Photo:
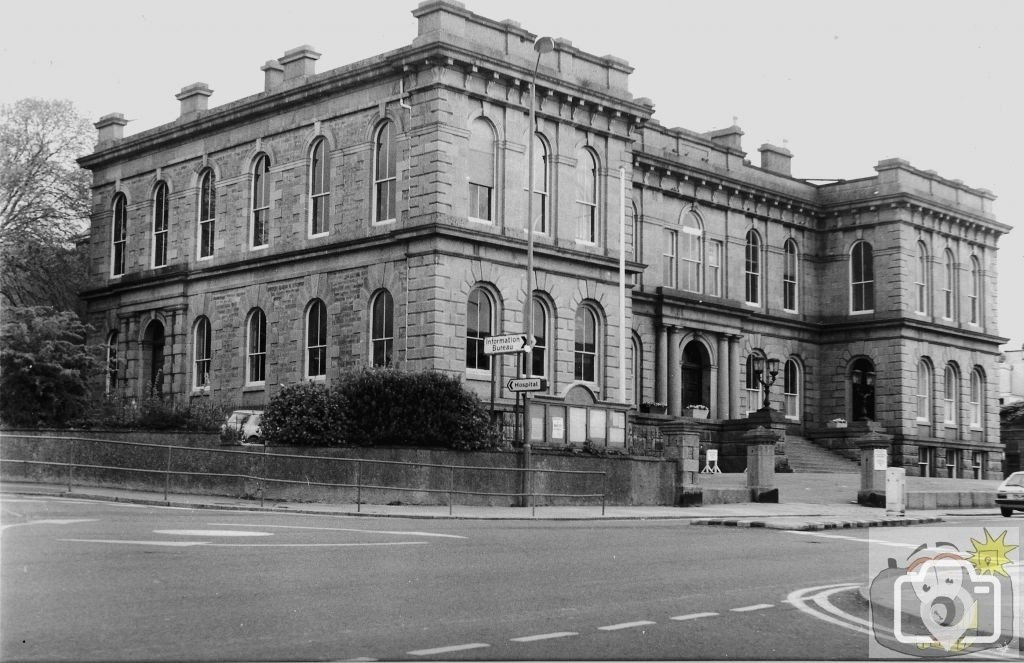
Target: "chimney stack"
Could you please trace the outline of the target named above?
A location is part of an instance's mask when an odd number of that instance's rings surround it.
[[[711,141],[722,146],[735,151],[742,152],[741,139],[744,133],[739,126],[734,124],[728,128],[714,131],[705,134]]]
[[[119,141],[123,138],[123,130],[128,121],[127,121],[122,113],[112,113],[102,117],[94,125],[98,132],[98,147],[111,143]]]
[[[175,97],[181,102],[180,117],[185,118],[207,110],[209,96],[212,95],[212,90],[208,87],[206,83],[196,82],[183,88]]]
[[[283,66],[284,72],[284,81],[290,81],[299,78],[310,76],[315,74],[315,62],[320,58],[321,54],[312,47],[308,45],[304,45],[287,51],[278,61]]]
[[[761,156],[761,169],[788,176],[792,176],[791,169],[791,163],[793,155],[791,151],[784,147],[780,147],[765,143],[759,149]]]
[[[278,60],[268,60],[261,69],[265,74],[265,92],[270,92],[280,87],[284,79],[284,68]]]

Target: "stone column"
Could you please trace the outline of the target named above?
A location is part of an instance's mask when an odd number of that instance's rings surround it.
[[[655,402],[668,403],[668,329],[663,325],[659,325],[657,329],[657,341],[655,371]]]
[[[746,432],[742,437],[742,441],[747,448],[747,487],[750,493],[750,502],[778,503],[779,499],[778,490],[775,484],[775,448],[779,438],[776,432],[762,426],[759,426]]]
[[[729,364],[728,368],[729,382],[728,386],[729,390],[729,419],[735,419],[739,417],[739,358],[738,354],[739,336],[733,335],[728,336],[729,352]]]
[[[682,412],[682,384],[680,346],[680,332],[678,328],[672,326],[669,330],[668,345],[668,414],[675,416],[680,416]]]
[[[867,421],[865,434],[854,439],[854,443],[860,450],[860,467],[861,471],[860,486],[857,496],[858,503],[866,506],[881,507],[886,507],[886,469],[889,463],[892,436],[885,433],[882,425],[872,421]],[[876,454],[880,454],[885,453],[885,461],[877,470],[875,464]]]
[[[729,369],[731,364],[728,339],[726,335],[720,334],[717,339],[718,356],[717,379],[718,377],[717,411],[712,415],[716,418],[725,419],[730,417],[729,398],[731,387]]]

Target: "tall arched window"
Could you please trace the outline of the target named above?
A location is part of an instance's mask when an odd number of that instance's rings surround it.
[[[540,298],[534,297],[532,301],[532,317],[531,326],[535,343],[531,352],[531,376],[547,377],[549,337],[548,328],[549,324],[547,310]]]
[[[534,216],[534,231],[540,233],[548,233],[548,213],[549,157],[546,143],[540,134],[534,134],[534,163],[533,172],[534,180],[533,184],[534,206],[533,212]],[[524,181],[528,178],[524,175]]]
[[[308,307],[306,317],[306,377],[312,379],[325,378],[327,370],[327,311],[326,306],[322,300],[314,299]]]
[[[631,348],[632,354],[631,358],[632,380],[632,402],[634,406],[639,406],[643,401],[643,383],[642,360],[642,341],[635,333],[632,338]]]
[[[209,389],[212,358],[212,328],[209,320],[206,316],[202,316],[197,319],[194,329],[193,358],[193,389]]]
[[[663,228],[663,286],[670,288],[676,288],[678,283],[677,278],[678,271],[677,262],[677,251],[678,235],[677,231],[671,228]]]
[[[118,193],[114,198],[113,202],[112,225],[111,256],[111,276],[120,276],[125,273],[126,265],[127,235],[127,199],[123,193]]]
[[[598,339],[598,322],[596,313],[590,308],[584,305],[578,308],[575,319],[574,368],[574,379],[587,382],[595,382],[597,373]]]
[[[874,310],[874,289],[873,252],[871,244],[865,241],[857,241],[851,249],[851,268],[850,272],[851,294],[851,312],[870,312]]]
[[[326,234],[330,227],[330,206],[331,168],[328,144],[325,138],[319,138],[314,142],[311,153],[310,166],[310,220],[309,235],[314,236]]]
[[[931,421],[932,417],[932,406],[933,372],[930,362],[923,357],[918,364],[917,370],[916,393],[916,421],[923,423],[927,423]]]
[[[247,384],[264,384],[266,379],[267,326],[266,317],[263,311],[257,308],[250,313],[247,325],[247,367],[246,380]]]
[[[750,229],[746,235],[745,268],[745,301],[749,304],[760,305],[761,274],[761,239],[756,230]]]
[[[969,297],[970,315],[970,324],[981,324],[982,311],[980,305],[982,298],[982,284],[981,267],[980,262],[976,256],[972,255],[970,259],[970,293]]]
[[[785,242],[784,249],[783,292],[783,307],[785,311],[798,312],[799,256],[796,240],[790,239]]]
[[[468,167],[469,201],[468,217],[483,221],[493,221],[493,202],[495,183],[495,136],[490,124],[482,118],[477,118],[471,123]]]
[[[800,420],[801,400],[801,387],[800,368],[798,363],[792,359],[788,359],[785,364],[784,369],[783,391],[784,395],[784,414],[787,419],[794,420]]]
[[[747,415],[756,411],[762,406],[762,387],[760,383],[761,373],[759,366],[763,366],[765,361],[764,355],[757,352],[753,352],[747,356],[746,363],[745,387],[747,398]]]
[[[943,407],[944,405],[944,422],[947,426],[954,427],[958,425],[959,417],[960,398],[959,391],[959,377],[955,366],[950,364],[945,367],[944,376]]]
[[[485,291],[481,288],[476,288],[470,293],[467,303],[466,354],[466,369],[481,370],[490,370],[490,357],[484,351],[484,340],[493,335],[494,325],[494,314],[492,302]]]
[[[627,254],[629,258],[634,261],[639,261],[642,254],[641,241],[641,222],[637,206],[634,201],[630,201],[627,210],[629,217],[630,228],[629,237],[629,250]],[[640,274],[635,272],[632,276],[632,283],[637,284],[640,282]]]
[[[685,291],[699,293],[703,291],[703,263],[704,259],[703,244],[703,228],[700,218],[691,211],[685,214],[682,221],[682,234],[680,251],[681,257],[681,263],[680,288]]]
[[[268,155],[262,154],[256,158],[253,167],[253,174],[251,216],[250,235],[251,241],[250,248],[256,248],[267,246],[269,242],[270,171],[270,161]]]
[[[392,367],[394,359],[394,308],[392,295],[386,290],[382,290],[375,296],[371,307],[372,313],[371,335],[372,351],[372,365],[376,367]]]
[[[198,229],[199,258],[207,258],[213,256],[215,245],[216,197],[214,173],[212,169],[206,169],[202,174],[200,179]]]
[[[944,256],[943,279],[942,291],[943,297],[943,318],[949,320],[955,319],[956,270],[955,265],[955,259],[952,251],[947,249]]]
[[[154,191],[153,208],[153,232],[152,255],[152,267],[157,268],[167,265],[167,259],[169,216],[168,185],[162,181],[157,183]]]
[[[578,155],[576,171],[577,218],[576,239],[588,243],[595,243],[597,238],[597,200],[598,178],[597,159],[590,149],[585,149]]]
[[[380,223],[396,219],[397,167],[397,157],[392,122],[386,121],[381,125],[376,134],[374,156],[374,222]]]
[[[975,368],[971,373],[970,392],[970,427],[977,429],[984,429],[985,401],[985,387],[984,376],[979,368]]]
[[[105,351],[106,355],[105,360],[105,393],[109,395],[115,393],[118,383],[119,368],[117,355],[118,335],[118,331],[111,331],[108,335],[106,340]]]
[[[928,314],[928,252],[925,244],[919,241],[917,244],[917,253],[915,263],[914,281],[915,287],[915,312],[922,314]]]

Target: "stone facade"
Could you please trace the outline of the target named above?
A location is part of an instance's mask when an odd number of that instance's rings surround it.
[[[90,282],[84,296],[98,339],[110,343],[110,390],[138,397],[153,389],[179,397],[217,398],[260,408],[279,386],[309,378],[329,383],[345,370],[376,363],[457,373],[480,395],[507,409],[516,400],[500,386],[519,371],[515,354],[495,357],[493,372],[477,352],[482,337],[525,330],[530,81],[536,74],[535,245],[534,322],[538,371],[548,377],[548,389],[531,399],[534,443],[626,446],[626,413],[643,401],[667,402],[670,416],[698,403],[709,407],[711,420],[740,419],[761,407],[762,394],[751,357],[780,360],[781,369],[770,399],[795,432],[827,441],[826,421],[871,417],[893,434],[895,455],[913,472],[942,473],[947,457],[985,473],[999,463],[995,243],[1009,228],[993,218],[990,193],[892,159],[879,162],[872,177],[821,184],[792,178],[789,149],[763,144],[759,166],[747,159],[739,126],[708,133],[664,127],[653,116],[653,103],[629,93],[630,65],[616,57],[587,54],[563,39],[538,59],[533,35],[513,22],[488,20],[449,0],[428,0],[417,7],[418,34],[406,47],[324,73],[314,72],[319,53],[305,45],[265,64],[266,87],[254,96],[209,109],[209,88],[197,83],[180,91],[181,118],[125,139],[119,113],[99,120],[99,148],[81,162],[94,173]],[[329,181],[321,191],[318,164],[327,161]],[[212,180],[213,206],[203,198]],[[315,226],[327,208],[327,227]],[[166,214],[157,207],[166,190]]]

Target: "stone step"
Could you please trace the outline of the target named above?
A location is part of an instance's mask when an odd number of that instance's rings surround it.
[[[858,472],[859,463],[841,454],[817,445],[803,437],[786,434],[785,450],[790,466],[794,472],[837,473]]]

